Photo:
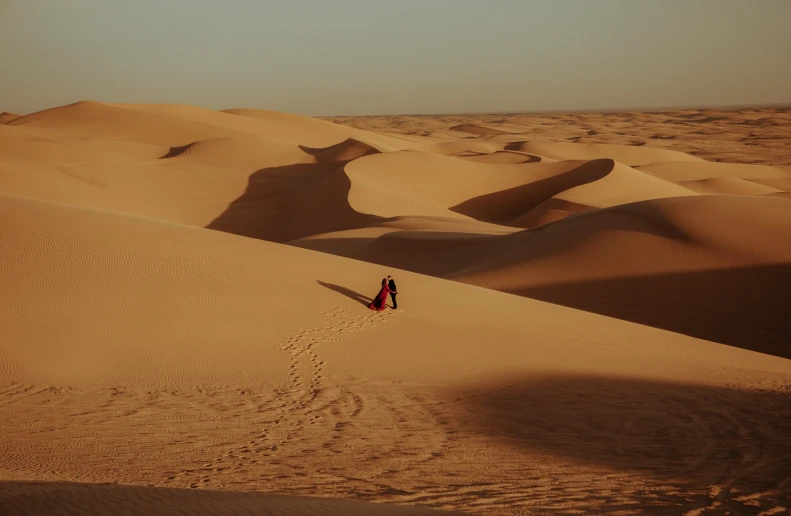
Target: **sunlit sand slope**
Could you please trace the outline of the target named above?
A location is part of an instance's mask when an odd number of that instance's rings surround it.
[[[0,421],[0,514],[427,514],[430,508],[493,514],[569,513],[780,514],[787,510],[791,483],[791,362],[788,293],[791,289],[791,183],[787,115],[783,110],[376,118],[333,122],[271,111],[84,102],[23,116],[0,114]],[[388,273],[397,280],[399,309],[373,313],[367,306]]]

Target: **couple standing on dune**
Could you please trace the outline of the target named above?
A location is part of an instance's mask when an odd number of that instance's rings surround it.
[[[381,311],[387,308],[386,301],[388,293],[390,294],[392,301],[392,309],[397,309],[396,294],[397,296],[396,285],[392,277],[388,275],[385,279],[382,280],[381,289],[379,293],[368,306],[372,310]]]

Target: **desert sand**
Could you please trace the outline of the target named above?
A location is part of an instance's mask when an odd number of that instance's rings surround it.
[[[484,514],[781,514],[791,510],[791,155],[791,111],[779,109],[639,113],[382,117],[321,119],[250,109],[216,111],[183,105],[135,105],[82,102],[27,115],[0,115],[0,420],[0,514],[431,514],[455,511]],[[399,309],[373,313],[367,306],[387,273],[399,283]]]

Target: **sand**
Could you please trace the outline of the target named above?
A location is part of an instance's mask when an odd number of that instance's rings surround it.
[[[0,514],[431,514],[442,510],[489,514],[569,513],[778,514],[791,508],[791,312],[791,212],[789,156],[776,144],[789,114],[781,110],[612,114],[344,119],[340,123],[260,110],[213,111],[189,106],[122,105],[85,102],[24,116],[3,116],[0,125],[0,327]],[[387,273],[399,283],[399,309],[375,313],[366,308]],[[727,140],[747,130],[773,135],[765,144]],[[697,138],[697,131],[717,133],[721,140]]]

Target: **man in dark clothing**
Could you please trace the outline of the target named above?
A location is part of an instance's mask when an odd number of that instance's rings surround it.
[[[397,293],[396,285],[394,281],[391,276],[387,276],[389,290],[393,291],[390,294],[392,302],[393,308],[394,309],[398,308],[397,307],[396,297]]]

